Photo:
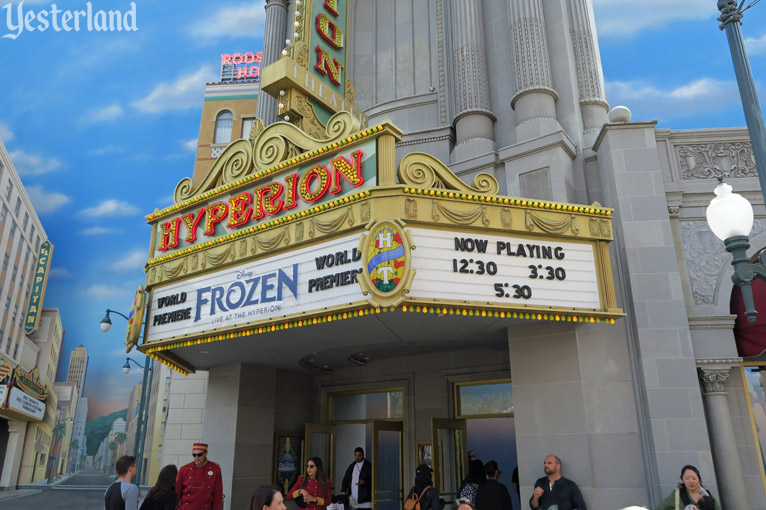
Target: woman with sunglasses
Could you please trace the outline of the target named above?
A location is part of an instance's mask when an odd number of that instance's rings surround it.
[[[313,457],[307,460],[306,469],[306,474],[300,477],[288,493],[288,499],[295,499],[299,507],[309,510],[325,510],[326,504],[330,503],[331,497],[331,493],[330,480],[324,475],[322,461],[317,457]],[[301,505],[301,497],[304,505]]]

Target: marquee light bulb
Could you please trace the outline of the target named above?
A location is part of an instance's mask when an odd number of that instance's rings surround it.
[[[279,110],[280,109],[284,108],[284,104],[283,103],[279,103],[278,106]]]
[[[282,52],[282,56],[287,56],[288,52],[286,49],[283,49]]]
[[[285,95],[285,91],[284,90],[280,90],[279,93],[280,96],[284,96]]]
[[[285,42],[286,45],[290,46],[292,43],[293,42],[289,39],[286,39]]]
[[[285,115],[284,118],[284,120],[289,122],[290,118],[288,115]]]
[[[296,0],[295,3],[295,4],[298,8],[301,4],[301,1],[300,0]]]
[[[299,39],[300,35],[300,34],[296,32],[292,35],[294,35],[294,39],[297,39],[295,40]]]
[[[294,23],[294,25],[296,28],[300,27],[300,22],[296,20]]]

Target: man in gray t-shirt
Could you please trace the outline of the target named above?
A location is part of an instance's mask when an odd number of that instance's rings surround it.
[[[116,481],[108,488],[104,495],[105,505],[105,510],[138,510],[139,491],[137,486],[131,483],[136,473],[136,459],[132,456],[123,456],[117,460],[115,467],[118,477]]]

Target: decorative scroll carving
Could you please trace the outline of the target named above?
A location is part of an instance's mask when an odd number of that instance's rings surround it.
[[[434,200],[433,204],[432,217],[435,221],[438,221],[442,215],[454,223],[462,225],[470,225],[480,218],[485,226],[489,225],[490,221],[487,215],[487,210],[486,206],[481,206],[471,211],[466,212],[453,210],[447,208],[443,206],[438,202]]]
[[[295,224],[295,240],[298,241],[302,241],[304,237],[304,226],[303,222],[299,222]]]
[[[673,218],[678,218],[680,214],[680,206],[668,206],[668,212],[670,217]]]
[[[429,188],[436,188],[456,190],[466,193],[478,193],[494,195],[499,191],[499,185],[496,179],[492,175],[485,173],[478,174],[470,186],[460,179],[443,163],[435,157],[424,153],[417,152],[406,155],[402,160],[398,169],[399,181],[404,184]]]
[[[353,83],[350,79],[346,78],[345,85],[345,97],[346,101],[353,104],[355,101],[355,91]]]
[[[308,45],[302,42],[295,45],[295,51],[294,49],[296,63],[302,67],[307,67],[308,63],[309,54]]]
[[[575,235],[579,233],[579,228],[576,222],[576,216],[573,214],[567,218],[560,220],[550,220],[534,214],[528,210],[526,212],[525,221],[527,230],[532,231],[535,227],[547,233],[554,234],[562,234],[570,229]]]
[[[711,179],[719,176],[736,178],[757,176],[755,161],[752,146],[749,142],[734,142],[730,143],[720,143],[677,145],[676,149],[680,162],[682,179]]]
[[[611,238],[611,221],[606,219],[600,218],[589,218],[589,226],[590,234],[595,237],[607,238]]]
[[[240,250],[239,256],[244,258],[247,254],[247,241],[248,240],[244,239],[239,242]]]
[[[218,250],[212,248],[205,251],[204,254],[211,266],[217,266],[222,264],[228,260],[232,260],[236,259],[235,244],[230,244]]]
[[[699,378],[703,385],[705,394],[718,393],[726,393],[726,384],[730,377],[731,372],[731,368],[698,368],[698,372]]]
[[[406,198],[405,201],[405,215],[410,218],[414,218],[417,217],[417,201],[412,198]]]
[[[174,263],[166,263],[161,266],[163,279],[170,279],[179,277],[182,274],[186,273],[186,261],[182,259]]]
[[[369,202],[365,202],[360,205],[360,219],[362,223],[365,223],[369,221],[371,217],[371,210]]]
[[[174,194],[174,202],[179,203],[224,184],[238,180],[250,174],[252,169],[252,143],[247,140],[236,140],[227,147],[217,159],[210,171],[196,189],[192,180],[188,177],[181,180],[176,187]]]
[[[443,5],[442,0],[436,0],[436,15],[437,37],[438,65],[438,79],[439,83],[438,92],[438,96],[440,116],[440,122],[442,126],[447,125],[446,71],[445,58],[444,31],[444,22]]]
[[[287,244],[290,242],[290,238],[288,228],[284,228],[277,234],[268,239],[259,237],[256,236],[252,252],[253,254],[259,249],[263,251],[268,251],[275,248],[282,243]]]
[[[730,266],[731,255],[726,252],[723,244],[710,230],[705,221],[681,221],[679,225],[681,234],[685,262],[691,286],[694,304],[717,304],[719,285],[725,269]],[[766,220],[756,220],[751,231],[751,237],[766,231]],[[728,302],[729,296],[722,297]]]
[[[511,228],[512,226],[512,217],[511,210],[507,208],[503,208],[501,211],[501,222],[504,228]]]
[[[347,112],[338,112],[330,118],[322,136],[309,136],[294,125],[284,122],[278,122],[263,129],[261,124],[255,123],[251,132],[252,140],[239,139],[233,142],[222,152],[205,178],[198,186],[189,178],[182,179],[176,187],[174,195],[175,202],[179,203],[221,186],[235,182],[254,173],[271,167],[297,154],[317,149],[335,141],[342,139],[361,129],[360,121]]]
[[[309,220],[310,225],[309,232],[309,237],[314,237],[315,233],[315,229],[324,234],[328,234],[337,231],[344,222],[348,221],[348,226],[353,226],[354,220],[351,208],[347,208],[344,213],[333,220],[323,221],[313,218]]]
[[[302,127],[306,133],[313,137],[320,138],[325,130],[324,126],[319,119],[313,106],[305,95],[296,93],[294,101],[295,109],[303,119]]]

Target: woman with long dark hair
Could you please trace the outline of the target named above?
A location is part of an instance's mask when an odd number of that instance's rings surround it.
[[[260,486],[255,491],[251,499],[249,510],[286,510],[282,494],[277,488],[270,486]]]
[[[687,465],[682,468],[680,479],[681,477],[681,482],[675,490],[664,500],[657,506],[657,510],[667,510],[684,509],[689,507],[701,509],[708,508],[712,505],[715,510],[721,510],[721,506],[717,499],[713,498],[712,494],[706,489],[702,485],[700,473],[696,467],[691,465]]]
[[[148,492],[139,510],[175,510],[177,502],[177,497],[175,489],[175,484],[178,471],[176,465],[166,465],[160,472],[156,484]]]
[[[408,494],[407,499],[413,498],[420,502],[420,510],[442,510],[443,506],[443,501],[437,488],[433,487],[432,474],[432,470],[427,464],[422,464],[417,467],[415,481],[414,485]]]
[[[331,501],[331,493],[330,480],[325,476],[321,459],[317,457],[313,457],[307,460],[306,469],[306,474],[300,477],[288,493],[288,499],[295,499],[299,506],[308,510],[325,510],[326,505]],[[304,504],[305,505],[301,505],[301,498]]]

